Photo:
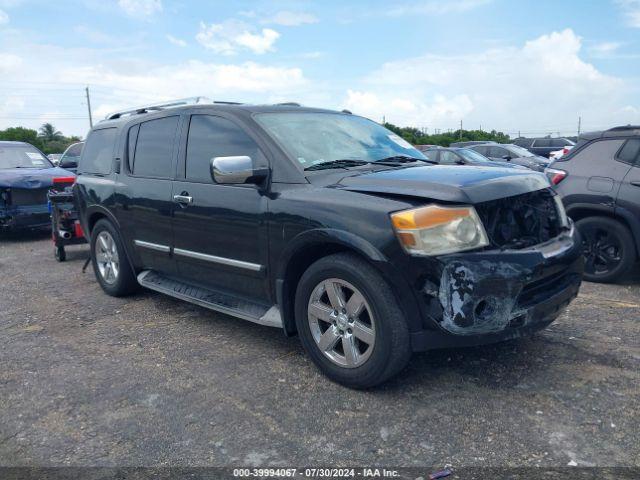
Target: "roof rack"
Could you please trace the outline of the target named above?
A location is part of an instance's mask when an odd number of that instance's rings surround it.
[[[299,107],[301,106],[300,103],[294,102],[283,102],[281,103],[277,103],[274,105],[281,106],[292,106]]]
[[[640,126],[636,126],[632,125],[628,124],[630,125],[623,126],[619,126],[608,129],[607,131],[611,132],[612,131],[617,131],[636,130],[640,130]]]
[[[191,97],[164,102],[160,103],[141,106],[126,110],[110,113],[104,118],[107,120],[117,119],[123,116],[128,115],[141,114],[148,113],[152,111],[160,111],[169,108],[173,108],[186,105],[191,105],[203,103],[227,103],[231,104],[235,102],[212,102],[209,98],[202,96],[198,96],[196,97]]]

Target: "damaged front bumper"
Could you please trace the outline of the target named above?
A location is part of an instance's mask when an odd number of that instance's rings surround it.
[[[0,230],[7,230],[27,228],[36,228],[50,226],[50,212],[47,204],[43,205],[17,206],[0,207]]]
[[[434,324],[431,329],[412,333],[412,346],[416,351],[455,346],[469,346],[496,342],[528,335],[547,326],[558,317],[564,308],[577,296],[582,279],[583,263],[580,240],[575,229],[571,228],[549,242],[520,250],[497,250],[447,255],[439,258],[440,272],[438,281],[426,279],[419,294],[427,314]]]

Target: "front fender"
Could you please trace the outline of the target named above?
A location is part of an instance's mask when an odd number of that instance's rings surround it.
[[[297,262],[300,257],[308,261],[305,252],[316,251],[318,247],[325,247],[329,250],[350,251],[366,259],[378,270],[388,283],[398,300],[398,304],[405,316],[410,331],[417,331],[423,329],[418,303],[411,288],[402,274],[381,251],[365,239],[354,234],[343,230],[327,228],[317,228],[300,233],[290,241],[279,258],[276,276],[276,298],[284,318],[286,333],[292,333],[292,328],[295,323],[292,315],[293,307],[291,300],[291,293],[295,290],[295,286],[287,284],[288,273],[292,266],[292,262]]]

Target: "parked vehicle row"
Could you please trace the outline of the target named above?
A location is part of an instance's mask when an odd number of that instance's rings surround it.
[[[543,172],[545,168],[549,166],[549,160],[534,154],[527,150],[514,144],[499,144],[492,142],[488,143],[476,144],[469,147],[469,148],[494,161],[501,162],[509,162],[529,168],[533,170]]]
[[[552,138],[548,137],[530,138],[519,137],[515,139],[513,143],[516,145],[526,149],[534,154],[542,157],[549,158],[552,152],[564,149],[566,147],[576,145],[572,140],[565,137],[560,137]]]
[[[107,294],[118,296],[132,293],[139,285],[222,312],[298,335],[311,359],[329,377],[350,387],[370,387],[391,378],[407,364],[412,352],[455,345],[474,345],[527,335],[550,324],[578,293],[582,275],[581,246],[572,224],[544,174],[526,169],[439,164],[379,124],[352,114],[290,105],[257,106],[210,103],[205,105],[173,102],[172,107],[157,105],[114,114],[91,130],[81,157],[75,191],[82,228],[90,238],[93,266],[98,282]]]

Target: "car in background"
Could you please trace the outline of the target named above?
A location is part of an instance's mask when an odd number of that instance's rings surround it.
[[[59,166],[64,169],[75,173],[77,169],[79,159],[83,150],[84,142],[78,142],[69,146],[62,155],[59,162]]]
[[[612,282],[620,278],[632,268],[640,255],[640,126],[628,126],[584,134],[579,138],[576,146],[566,155],[552,163],[547,173],[556,191],[561,195],[568,214],[576,223],[576,227],[581,234],[585,259],[585,279],[596,282]]]
[[[469,148],[494,161],[501,162],[509,162],[526,167],[533,170],[542,172],[545,168],[549,166],[549,159],[535,155],[527,150],[514,144],[498,144],[493,142],[470,146]]]
[[[438,164],[447,165],[472,165],[490,167],[501,167],[526,169],[526,167],[510,163],[493,161],[477,152],[469,148],[452,148],[433,146],[421,152],[431,161]]]
[[[542,157],[549,158],[552,152],[563,149],[568,146],[573,146],[576,144],[570,139],[565,137],[549,138],[551,137],[533,138],[528,138],[520,137],[515,139],[513,143],[528,150],[533,153]]]
[[[549,157],[550,160],[556,160],[560,158],[569,153],[569,151],[574,147],[572,146],[565,146],[563,149],[552,152],[551,153]]]
[[[489,143],[496,143],[498,142],[490,141],[463,141],[461,142],[454,142],[450,144],[450,147],[468,147],[468,146],[484,144]]]
[[[48,206],[47,191],[53,185],[53,177],[69,177],[69,172],[54,166],[44,154],[35,147],[27,143],[10,141],[0,141],[0,231],[24,228],[36,228],[50,225],[50,218]]]
[[[46,156],[53,164],[57,166],[59,163],[60,159],[62,156],[62,154],[50,154]]]

